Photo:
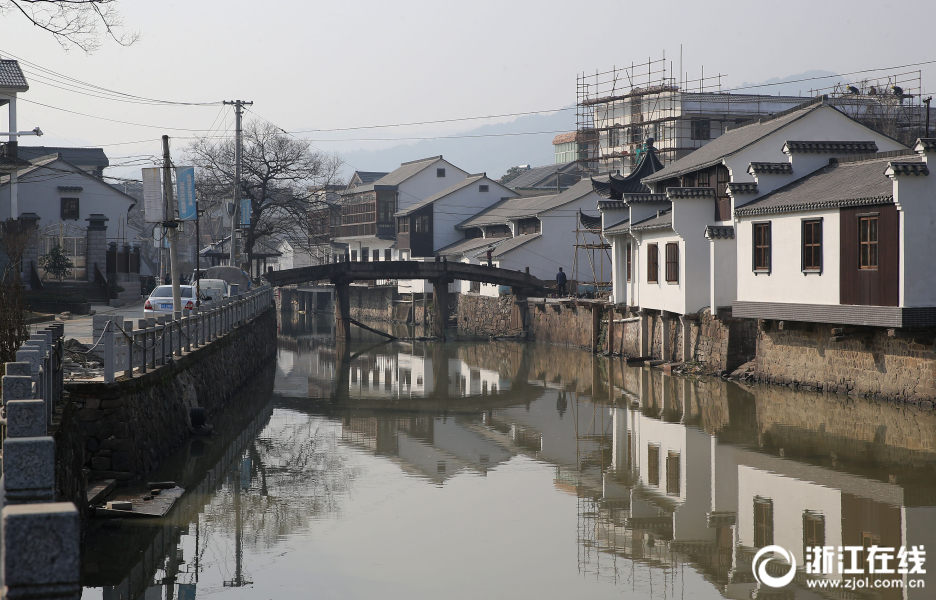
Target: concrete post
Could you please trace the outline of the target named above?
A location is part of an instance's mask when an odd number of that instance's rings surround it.
[[[115,380],[115,348],[114,325],[112,321],[107,321],[103,336],[102,345],[104,349],[104,381],[109,384]]]
[[[442,280],[432,280],[434,298],[433,325],[433,335],[440,340],[445,341],[445,329],[448,319],[448,284],[443,278]]]
[[[12,400],[6,403],[7,429],[7,436],[11,438],[22,437],[39,437],[47,435],[45,402],[40,399],[29,399],[27,400]]]
[[[692,352],[691,334],[692,332],[692,322],[684,315],[679,316],[680,326],[682,331],[683,339],[681,350],[681,362],[688,362],[693,359]]]
[[[109,219],[104,214],[91,214],[85,220],[89,223],[87,228],[86,247],[86,253],[87,281],[91,282],[95,282],[95,265],[99,268],[103,275],[107,276],[107,266],[106,262],[107,254],[107,244],[106,235],[107,227],[106,223]]]
[[[639,323],[640,327],[639,336],[640,334],[640,357],[646,357],[650,356],[650,329],[652,322],[650,313],[646,310],[641,310],[638,312],[640,319]]]
[[[336,339],[350,340],[350,295],[349,282],[342,280],[334,281],[336,293]]]
[[[3,443],[3,472],[6,504],[16,504],[54,501],[55,470],[54,441],[52,437],[43,436],[39,437],[7,437]]]
[[[54,600],[77,599],[81,596],[80,575],[80,517],[73,503],[47,503],[41,504],[7,506],[2,511],[2,572],[4,587],[3,599],[28,598],[38,600]]]
[[[661,359],[669,363],[672,359],[672,344],[670,336],[670,314],[666,312],[662,312],[661,315],[662,328],[661,349]]]

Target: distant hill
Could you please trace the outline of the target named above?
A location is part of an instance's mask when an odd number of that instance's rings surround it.
[[[492,136],[488,137],[461,137],[450,139],[425,140],[414,143],[406,143],[379,150],[355,150],[339,154],[347,163],[345,174],[349,176],[354,170],[379,171],[391,171],[404,162],[440,154],[455,165],[472,173],[485,172],[492,178],[500,178],[510,167],[522,164],[540,166],[554,163],[554,150],[551,142],[557,133],[574,131],[576,127],[575,110],[563,110],[552,114],[522,116],[510,122],[482,126],[456,135],[463,136]],[[835,78],[789,83],[784,82],[834,75],[831,71],[811,70],[798,74],[773,78],[757,83],[741,83],[739,93],[775,95],[807,95],[810,88],[825,87],[834,84]],[[552,132],[536,135],[505,135],[520,132]],[[752,88],[766,84],[780,84]]]
[[[558,133],[574,131],[576,127],[575,110],[563,110],[552,114],[523,116],[509,122],[482,126],[456,135],[463,136],[492,136],[488,137],[462,137],[451,139],[424,140],[410,144],[403,144],[380,150],[357,150],[339,154],[347,162],[346,175],[356,170],[379,171],[391,171],[404,162],[431,156],[442,155],[451,163],[471,173],[485,172],[492,178],[500,178],[510,167],[522,164],[545,165],[554,163],[555,158],[552,140]],[[551,132],[535,135],[507,135],[527,132]]]

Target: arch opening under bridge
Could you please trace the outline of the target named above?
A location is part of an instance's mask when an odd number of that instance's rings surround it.
[[[335,285],[336,299],[336,336],[340,339],[350,339],[350,283],[355,281],[398,280],[402,279],[427,280],[433,285],[433,333],[437,338],[445,340],[444,329],[448,319],[448,284],[458,280],[510,286],[518,296],[525,296],[546,288],[546,283],[528,273],[493,267],[441,260],[437,258],[435,262],[403,261],[342,262],[270,272],[265,277],[274,286],[290,285],[320,281],[328,281]]]

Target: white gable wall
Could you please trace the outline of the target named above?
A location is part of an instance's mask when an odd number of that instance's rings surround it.
[[[455,225],[480,212],[504,198],[511,197],[518,197],[517,193],[485,177],[436,201],[433,205],[433,251],[437,250],[464,239],[464,231],[454,229]],[[487,185],[489,192],[483,192],[479,191],[479,185]]]
[[[676,288],[684,297],[684,310],[681,314],[694,313],[710,304],[709,272],[710,264],[709,254],[711,250],[709,241],[705,237],[705,223],[712,218],[714,211],[714,199],[710,197],[703,198],[679,199],[673,202],[673,228],[681,238],[679,262],[679,283]],[[665,254],[660,255],[661,278],[665,273]],[[673,284],[667,284],[670,292],[674,290]]]
[[[903,175],[895,178],[894,195],[900,217],[899,228],[900,249],[899,261],[900,283],[899,306],[906,307],[936,306],[936,269],[933,265],[933,254],[936,243],[936,172],[931,171],[930,176]]]
[[[398,210],[406,209],[413,204],[436,194],[462,181],[467,177],[468,173],[457,167],[441,158],[400,184],[398,188]],[[445,168],[445,177],[437,177],[437,168]]]

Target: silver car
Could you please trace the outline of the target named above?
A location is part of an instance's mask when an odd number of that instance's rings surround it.
[[[155,288],[147,299],[144,305],[144,317],[153,317],[166,314],[172,315],[174,311],[173,302],[173,294],[172,285],[160,285]],[[195,306],[196,291],[194,286],[184,284],[181,288],[181,294],[182,306],[179,310],[192,310]]]

